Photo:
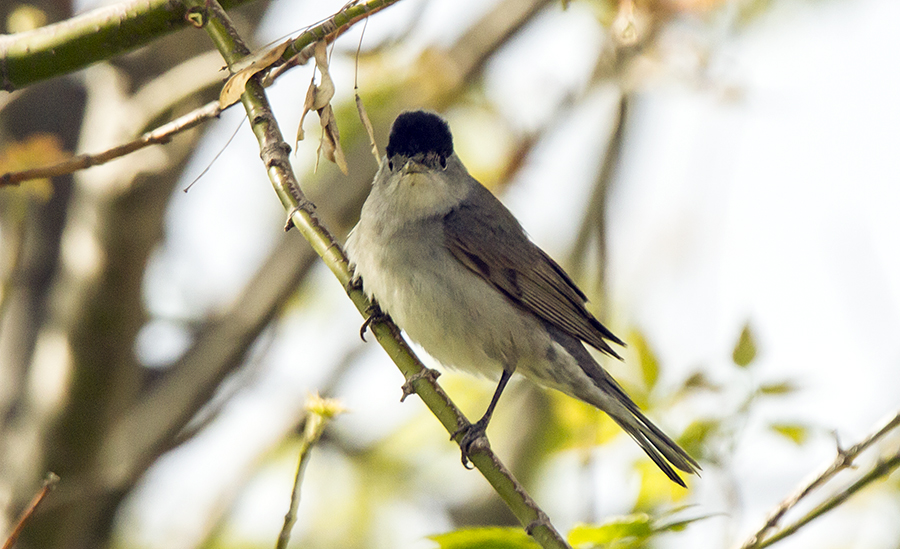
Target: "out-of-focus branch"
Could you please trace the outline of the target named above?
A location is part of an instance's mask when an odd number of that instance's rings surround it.
[[[0,35],[0,89],[12,91],[55,76],[71,73],[95,62],[111,58],[149,43],[163,35],[187,26],[185,18],[186,10],[183,3],[175,0],[130,0],[91,11],[64,21],[30,31],[9,35]],[[247,2],[247,0],[225,0],[221,3],[228,9]]]
[[[776,527],[785,514],[813,491],[832,478],[839,472],[852,466],[855,459],[864,451],[877,441],[900,425],[900,410],[880,427],[862,441],[845,450],[839,447],[835,460],[823,471],[815,476],[777,506],[768,517],[762,527],[742,545],[740,549],[751,549],[765,547],[792,533],[808,522],[830,509],[850,495],[849,489],[832,498],[833,504],[826,502],[798,522],[765,540],[765,537],[772,529]],[[872,481],[882,476],[897,466],[896,461],[900,456],[895,456],[887,461],[881,463],[853,485],[856,491]],[[860,484],[864,479],[868,479],[865,483]]]
[[[606,211],[607,199],[617,169],[619,165],[628,118],[629,96],[626,92],[621,94],[619,101],[612,134],[609,139],[583,221],[576,239],[572,254],[576,277],[584,273],[584,259],[592,237],[596,240],[599,270],[598,291],[596,295],[603,296],[605,291],[605,272],[607,251],[606,242]]]
[[[213,101],[187,114],[150,131],[131,141],[114,147],[97,154],[81,154],[59,163],[48,166],[15,172],[11,172],[0,175],[0,187],[11,185],[17,185],[22,182],[35,179],[50,178],[68,174],[106,163],[151,145],[167,143],[176,134],[194,127],[211,118],[217,117],[221,112],[218,101]]]
[[[287,549],[291,531],[295,523],[300,499],[300,489],[304,472],[309,459],[311,450],[321,436],[329,420],[343,411],[338,401],[321,397],[313,394],[307,404],[307,413],[301,440],[300,457],[290,500],[289,509],[285,516],[284,523],[276,544],[276,549]]]

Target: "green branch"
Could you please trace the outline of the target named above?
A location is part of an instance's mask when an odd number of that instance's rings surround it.
[[[99,61],[109,59],[142,46],[164,35],[189,25],[185,17],[187,10],[182,2],[175,0],[129,0],[124,2],[90,11],[67,20],[30,31],[0,37],[0,89],[12,91],[49,78],[70,73]],[[222,4],[229,9],[249,0],[223,0]]]
[[[260,81],[261,75],[256,73],[247,83],[241,99],[260,147],[260,155],[274,188],[286,210],[290,212],[290,221],[307,240],[347,291],[348,295],[360,312],[366,315],[371,306],[361,289],[351,284],[351,274],[343,250],[314,214],[314,205],[307,200],[300,189],[289,161],[290,148],[284,141]],[[376,320],[371,323],[371,331],[408,381],[403,390],[416,393],[449,432],[454,433],[468,421],[405,343],[395,325],[387,320]],[[528,532],[545,548],[568,548],[567,543],[553,527],[546,515],[534,502],[486,444],[476,444],[470,457],[472,462],[494,488]],[[203,0],[185,0],[198,13],[206,12],[203,18],[206,29],[231,70],[238,65],[248,50],[223,10],[212,0],[207,11]],[[330,40],[352,23],[392,4],[398,0],[372,0],[345,9],[326,21],[308,30],[292,43],[285,56],[292,56],[317,40]]]

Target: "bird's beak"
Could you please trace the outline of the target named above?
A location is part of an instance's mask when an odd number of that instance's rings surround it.
[[[401,172],[404,175],[424,173],[427,171],[427,167],[420,163],[413,160],[408,160],[406,164],[402,167]]]

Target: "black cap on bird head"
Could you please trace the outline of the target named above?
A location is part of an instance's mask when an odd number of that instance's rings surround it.
[[[452,135],[448,124],[438,115],[424,111],[411,111],[400,114],[393,123],[386,152],[389,159],[397,155],[401,155],[407,158],[413,158],[419,155],[426,161],[433,159],[438,160],[442,166],[446,165],[446,159],[453,154],[453,148]]]

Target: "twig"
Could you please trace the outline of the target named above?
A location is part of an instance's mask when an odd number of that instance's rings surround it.
[[[879,428],[859,443],[845,450],[838,447],[836,459],[825,469],[783,501],[772,511],[761,528],[742,545],[740,549],[750,549],[764,547],[762,540],[767,533],[776,526],[786,513],[814,490],[823,484],[841,471],[851,466],[856,457],[882,437],[900,424],[900,411],[898,411]]]
[[[3,545],[1,549],[11,549],[14,545],[25,526],[28,521],[33,515],[39,505],[60,480],[60,477],[54,473],[49,472],[45,478],[42,488],[35,496],[20,517],[14,529]]]
[[[754,546],[757,549],[763,549],[793,534],[803,526],[838,506],[854,494],[873,482],[889,474],[900,465],[900,452],[886,460],[882,460],[871,470],[843,491],[818,505],[806,515],[792,524],[784,528],[775,534]]]
[[[304,471],[308,462],[311,449],[319,439],[329,419],[343,411],[340,405],[334,399],[324,399],[314,394],[307,405],[307,412],[303,435],[301,442],[300,457],[290,501],[289,509],[285,516],[283,526],[276,543],[276,549],[286,549],[290,538],[291,529],[295,525],[300,496],[300,488]]]
[[[209,119],[217,117],[221,112],[217,101],[213,101],[178,118],[158,127],[134,140],[99,153],[78,155],[53,165],[15,172],[11,172],[0,175],[0,187],[11,185],[16,185],[29,180],[55,177],[68,174],[94,166],[103,164],[151,145],[169,142],[174,135],[192,128]]]

